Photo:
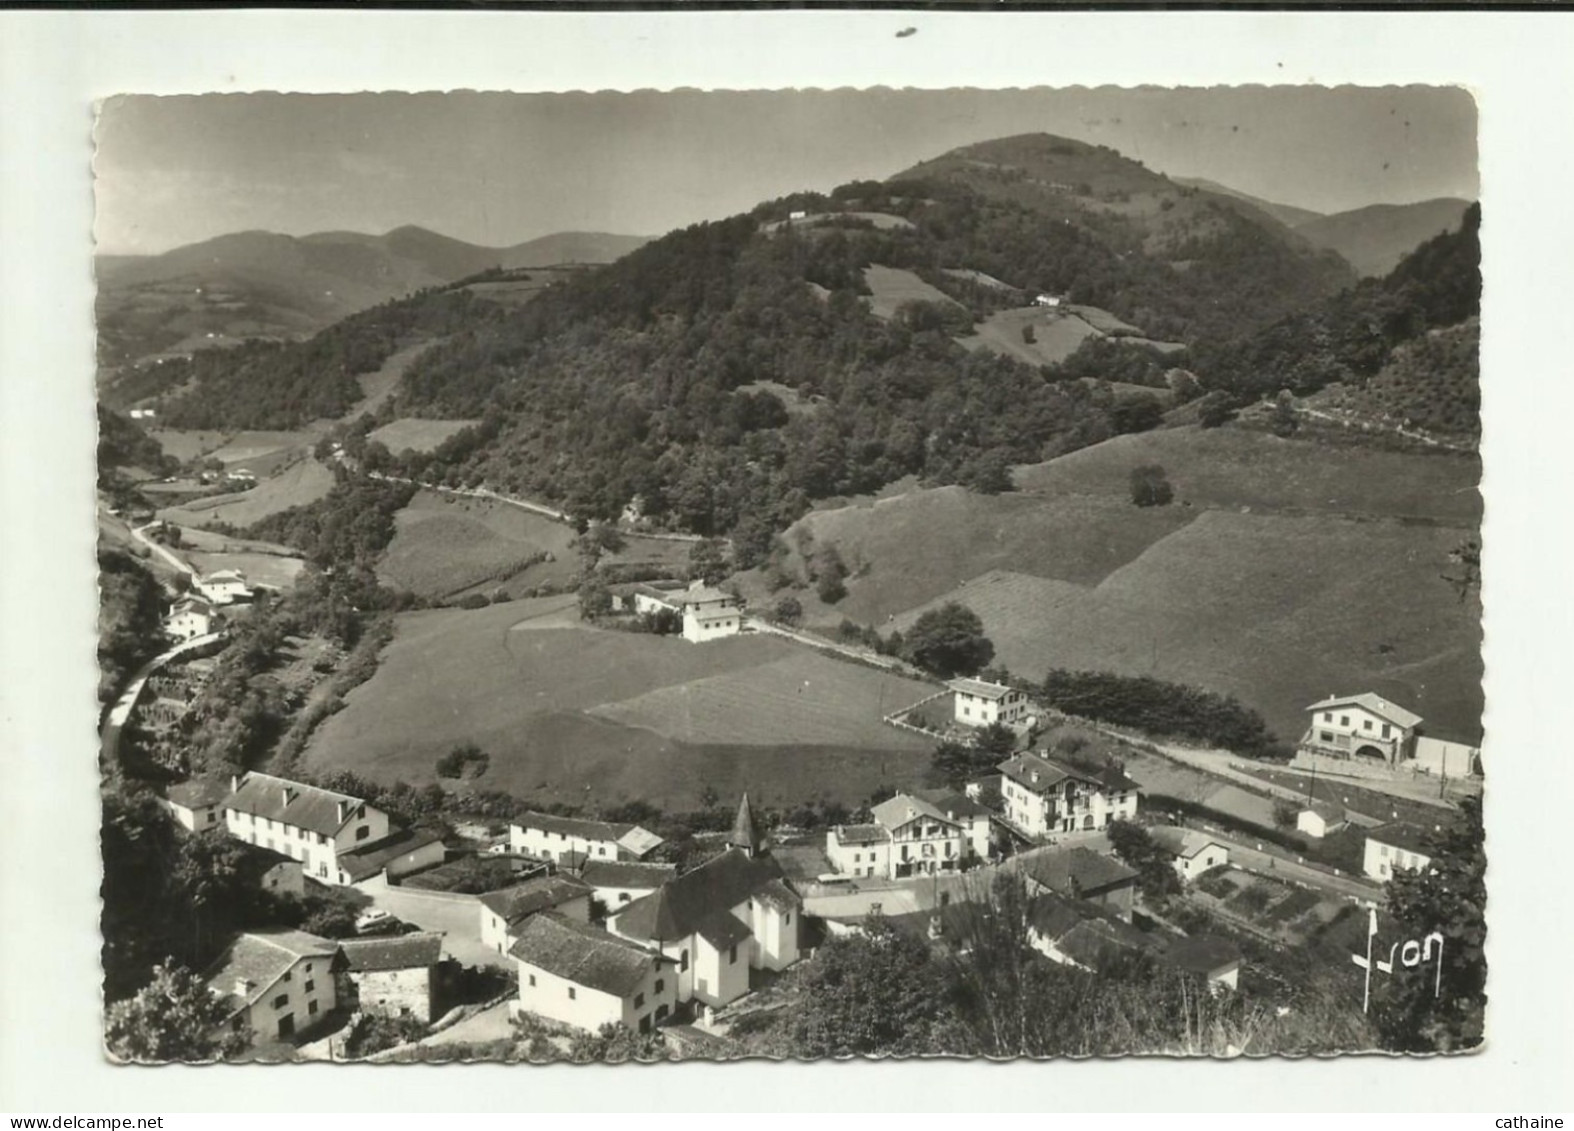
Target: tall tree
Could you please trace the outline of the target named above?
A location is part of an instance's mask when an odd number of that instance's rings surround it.
[[[106,1046],[116,1059],[143,1063],[200,1062],[225,1059],[241,1052],[249,1044],[249,1035],[224,1026],[226,1007],[197,975],[181,967],[161,965],[155,968],[152,980],[134,996],[111,1005],[106,1018]]]
[[[1479,799],[1467,798],[1461,804],[1461,818],[1430,836],[1431,862],[1425,869],[1398,871],[1387,885],[1387,915],[1379,919],[1386,939],[1390,929],[1398,939],[1422,940],[1435,932],[1443,937],[1440,966],[1426,961],[1411,969],[1398,964],[1380,992],[1374,989],[1374,1013],[1384,1048],[1409,1052],[1453,1051],[1477,1046],[1482,1040],[1487,968],[1484,947],[1487,930],[1484,837]]]
[[[974,674],[987,665],[994,656],[994,646],[985,636],[981,619],[969,609],[955,602],[948,602],[939,608],[927,611],[918,618],[905,638],[904,653],[909,661],[943,678]]]

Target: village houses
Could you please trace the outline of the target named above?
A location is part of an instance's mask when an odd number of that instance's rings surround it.
[[[953,694],[955,722],[971,727],[983,727],[995,724],[1017,727],[1027,722],[1029,715],[1029,705],[1025,692],[1008,686],[977,679],[966,678],[950,681],[947,686]]]
[[[680,586],[666,587],[649,583],[634,584],[615,592],[615,607],[630,607],[637,614],[651,614],[661,611],[672,612],[681,618],[683,638],[692,642],[702,642],[738,634],[743,628],[742,601],[734,595],[705,585],[700,581],[694,581],[685,589]]]
[[[620,909],[608,921],[609,931],[662,955],[674,962],[678,1002],[697,1001],[710,1008],[725,1005],[750,991],[750,970],[784,970],[800,958],[801,900],[786,883],[781,870],[765,846],[757,820],[745,794],[725,852]]]
[[[415,835],[393,826],[387,814],[359,798],[257,772],[234,776],[230,794],[223,802],[225,826],[233,837],[280,852],[301,862],[305,875],[325,883],[345,886],[379,876],[387,862],[369,872],[362,865],[365,854],[391,843],[410,872],[442,862],[446,854],[440,839],[433,834]]]
[[[872,808],[872,824],[835,826],[827,832],[826,855],[836,872],[850,876],[889,879],[956,871],[971,861],[988,859],[990,852],[989,811],[965,795],[945,790],[899,794]]]
[[[1137,813],[1140,786],[1114,765],[1092,769],[1058,761],[1041,754],[1024,753],[999,765],[1004,780],[1001,787],[1006,819],[1028,837],[1039,839],[1055,833],[1105,829],[1112,820],[1131,820]]]
[[[1384,883],[1401,870],[1424,870],[1431,865],[1433,851],[1427,842],[1427,831],[1400,823],[1393,823],[1368,831],[1363,858],[1363,871],[1370,878]]]
[[[240,601],[248,600],[254,595],[239,570],[225,569],[197,577],[192,584],[199,594],[214,605],[225,605]]]
[[[1481,774],[1479,747],[1420,734],[1422,717],[1371,692],[1346,696],[1332,696],[1309,706],[1310,722],[1299,743],[1298,755],[1305,759],[1327,758],[1377,769],[1406,770],[1456,778]]]
[[[1228,847],[1201,830],[1164,827],[1150,830],[1151,839],[1171,857],[1173,866],[1183,883],[1190,883],[1210,870],[1228,865],[1230,856]]]
[[[579,880],[566,875],[550,876],[542,875],[513,886],[484,894],[479,900],[482,945],[500,954],[509,954],[523,926],[532,916],[549,911],[573,921],[588,923],[591,918],[592,888]]]
[[[216,611],[206,600],[195,597],[185,597],[175,603],[164,621],[165,631],[174,639],[185,641],[207,635],[215,629]]]
[[[599,905],[603,913],[615,911],[623,905],[650,894],[677,876],[677,867],[671,864],[624,861],[589,860],[577,872],[578,878],[592,889],[593,904]]]
[[[233,790],[217,779],[194,779],[169,786],[158,800],[160,806],[172,815],[178,825],[190,832],[200,832],[218,825],[225,801]]]
[[[636,825],[575,818],[532,812],[528,812],[516,818],[509,828],[509,850],[514,854],[551,862],[566,868],[576,868],[589,860],[640,860],[649,856],[662,842],[660,837]]]
[[[335,973],[342,960],[339,943],[297,930],[257,930],[240,935],[203,976],[211,991],[225,1004],[226,1024],[239,1031],[249,1028],[258,1044],[288,1039],[318,1027],[339,1005]]]
[[[1113,858],[1082,846],[1064,848],[1052,848],[1037,851],[1020,866],[1030,892],[1035,894],[1047,892],[1075,901],[1084,901],[1101,907],[1128,924],[1132,918],[1138,872]]]
[[[621,938],[599,927],[547,912],[529,917],[509,952],[518,967],[518,997],[509,1005],[511,1017],[527,1012],[593,1033],[608,1023],[645,1033],[670,1016],[678,1003],[678,978],[673,960],[638,943]]]
[[[410,1017],[427,1023],[437,1018],[443,935],[439,932],[417,932],[388,938],[346,939],[338,943],[344,960],[339,965],[339,998],[364,1013],[394,1017]]]

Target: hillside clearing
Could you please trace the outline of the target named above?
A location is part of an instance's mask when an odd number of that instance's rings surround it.
[[[315,459],[307,458],[294,463],[276,475],[263,479],[251,490],[198,499],[184,505],[159,511],[158,518],[184,526],[193,526],[221,522],[242,528],[294,506],[304,506],[324,497],[334,486],[333,474]]]
[[[431,344],[431,340],[421,340],[400,349],[388,357],[376,371],[359,375],[357,379],[364,397],[340,418],[345,422],[353,421],[366,414],[374,414],[397,390],[405,370]]]
[[[213,451],[224,445],[230,439],[226,433],[214,431],[160,429],[149,432],[150,437],[158,443],[166,455],[184,463]]]
[[[1037,307],[1022,307],[997,312],[976,326],[973,334],[956,340],[968,350],[987,350],[1013,357],[1033,365],[1055,364],[1065,360],[1089,338],[1101,336],[1095,328],[1079,317]],[[1030,327],[1035,341],[1030,343],[1024,340],[1024,329]]]
[[[1474,457],[1407,453],[1355,446],[1332,447],[1244,429],[1183,427],[1121,436],[1041,464],[1023,465],[1012,470],[1017,491],[1052,499],[1074,494],[1129,500],[1129,473],[1133,467],[1154,462],[1164,467],[1175,490],[1175,504],[1285,513],[1335,514],[1427,521],[1464,527],[1476,527],[1481,517],[1480,460]]]
[[[308,452],[318,437],[308,431],[244,431],[233,435],[226,444],[206,454],[225,465],[227,471],[247,470],[258,476],[267,476]]]
[[[559,597],[495,605],[477,611],[433,610],[403,615],[376,675],[349,695],[346,707],[322,726],[305,755],[314,769],[349,768],[385,780],[432,781],[434,760],[460,741],[474,741],[491,755],[490,768],[478,784],[548,799],[608,802],[637,797],[659,804],[691,806],[707,783],[726,794],[745,788],[767,805],[831,796],[859,802],[881,782],[917,785],[928,762],[929,743],[877,723],[882,702],[900,701],[906,681],[811,653],[776,638],[744,636],[698,646],[678,639],[584,628],[536,628],[534,622],[560,619],[575,599]],[[693,684],[689,717],[657,719],[652,692]],[[653,725],[667,725],[706,742],[690,742],[645,726],[626,726],[599,716],[618,703]],[[808,681],[789,703],[771,692],[787,679]],[[850,734],[837,743],[825,718],[844,720]],[[741,709],[720,709],[729,697],[740,697]]]
[[[902,304],[915,301],[931,302],[947,305],[959,305],[951,298],[910,271],[877,265],[864,268],[863,277],[871,292],[870,307],[873,314],[882,319],[891,319]]]
[[[407,451],[429,453],[434,450],[443,442],[465,428],[478,424],[479,420],[444,420],[403,418],[391,422],[374,430],[367,435],[367,441],[382,443],[390,453],[397,454]]]
[[[934,599],[962,601],[980,615],[999,661],[1026,678],[1039,679],[1051,667],[1147,675],[1234,695],[1263,714],[1282,739],[1294,741],[1305,727],[1305,705],[1326,693],[1373,690],[1426,716],[1431,732],[1469,742],[1478,737],[1482,710],[1479,608],[1463,603],[1441,577],[1459,531],[1385,523],[1206,512],[1092,586],[1070,586],[1008,575],[989,575]],[[921,608],[895,619],[897,628],[910,624]]]
[[[224,553],[192,552],[184,555],[199,572],[206,574],[225,569],[239,570],[250,585],[283,590],[292,587],[305,564],[302,558],[247,552]]]

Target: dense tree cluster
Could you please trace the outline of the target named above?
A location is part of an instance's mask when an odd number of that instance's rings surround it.
[[[994,646],[985,636],[981,619],[969,609],[955,602],[948,602],[938,608],[929,610],[919,616],[905,637],[902,654],[910,662],[942,678],[975,675],[990,662],[994,654]]]
[[[149,569],[125,551],[102,546],[98,553],[100,596],[98,658],[100,675],[99,698],[105,702],[118,694],[130,673],[162,651],[164,638],[161,625],[164,601],[163,592]]]
[[[1128,677],[1106,672],[1051,670],[1035,690],[1045,704],[1068,714],[1157,734],[1188,739],[1251,756],[1275,754],[1277,742],[1262,717],[1232,697],[1148,677]]]

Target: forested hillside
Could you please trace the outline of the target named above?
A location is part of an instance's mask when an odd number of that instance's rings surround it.
[[[814,499],[872,491],[906,476],[988,492],[1010,489],[1009,469],[1160,423],[1162,406],[1115,396],[1104,382],[1164,386],[1177,402],[1215,392],[1237,406],[1287,388],[1299,394],[1376,375],[1396,345],[1473,314],[1479,295],[1475,209],[1462,232],[1427,243],[1385,279],[1359,282],[1339,257],[1318,250],[1249,202],[1177,184],[1106,148],[1036,134],[961,149],[885,182],[862,182],[770,201],[743,215],[674,232],[605,267],[544,288],[523,305],[507,307],[463,290],[429,292],[349,318],[300,346],[256,345],[138,371],[116,388],[125,397],[168,394],[160,419],[177,427],[285,428],[344,413],[360,395],[356,376],[417,335],[437,341],[409,366],[385,414],[479,421],[429,454],[392,456],[373,442],[355,447],[368,465],[432,481],[481,484],[554,502],[587,519],[616,517],[633,501],[657,525],[734,538],[742,564],[754,563]],[[1092,338],[1065,363],[1049,368],[957,345],[976,323],[1046,293],[1140,329],[1145,339]],[[931,298],[871,306],[868,279],[874,266],[902,273]],[[1188,346],[1180,354],[1141,344],[1162,338]]]

